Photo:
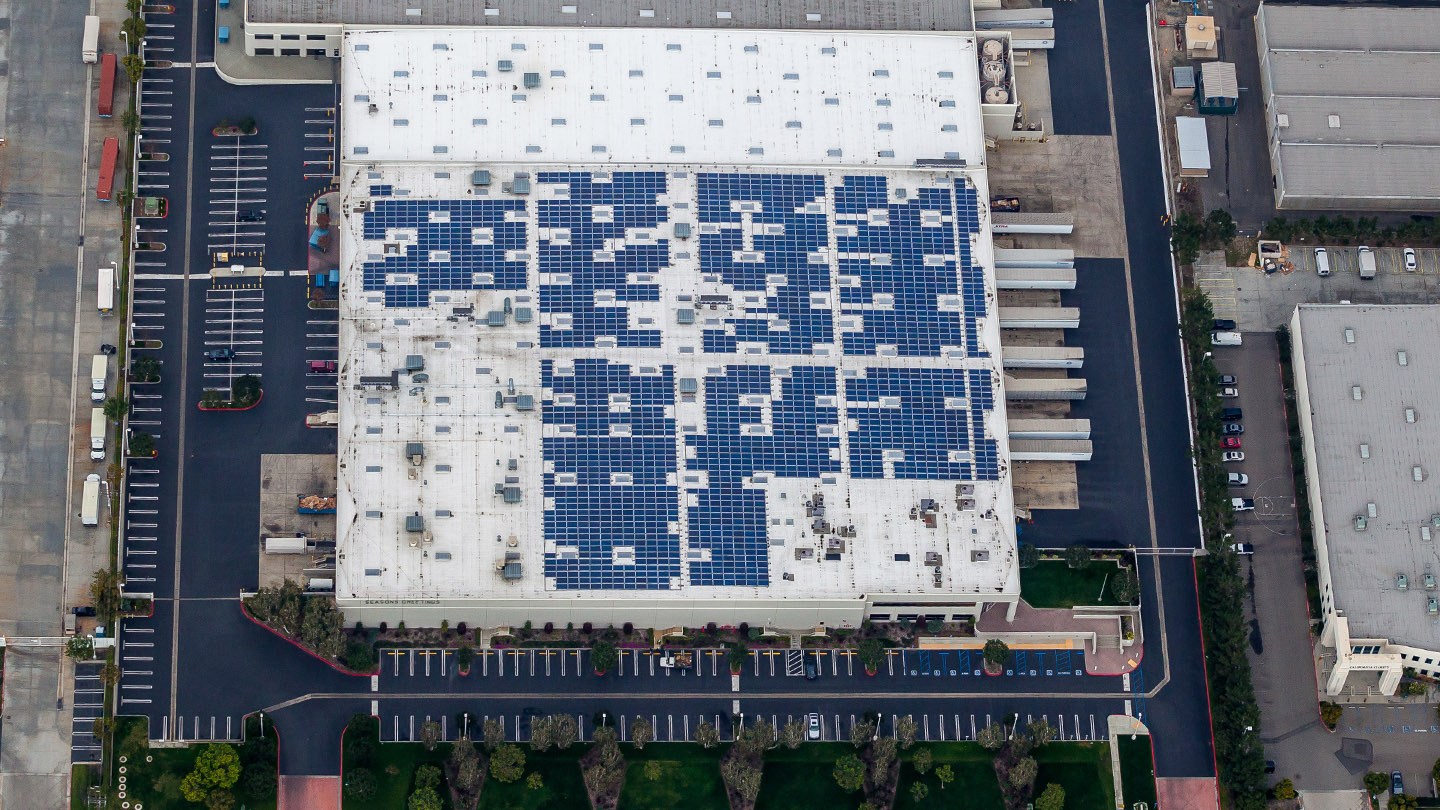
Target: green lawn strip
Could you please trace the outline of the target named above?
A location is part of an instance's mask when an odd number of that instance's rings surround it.
[[[640,751],[629,747],[625,752],[628,763],[626,778],[619,802],[619,810],[659,810],[684,806],[688,810],[728,810],[729,806],[718,763],[726,747],[719,746],[708,750],[692,743],[652,744]],[[661,769],[659,778],[651,781],[644,773],[646,762],[659,762]]]
[[[528,787],[524,778],[512,783],[502,783],[488,776],[479,801],[478,810],[589,810],[590,805],[578,761],[588,749],[588,745],[579,744],[564,751],[552,750],[540,754],[524,746],[526,758],[525,774],[540,773],[544,785],[538,791]],[[385,806],[404,807],[403,803]],[[629,769],[633,775],[634,767],[633,762]],[[633,753],[627,751],[627,758]]]
[[[1065,790],[1065,807],[1069,810],[1109,810],[1114,807],[1114,793],[1109,754],[1108,743],[1079,743],[1057,744],[1053,743],[1036,749],[1033,754],[1039,764],[1039,770],[1035,785],[1036,797],[1049,783],[1059,783]]]
[[[97,766],[86,764],[73,764],[71,773],[70,810],[85,810],[89,787],[98,783],[99,770]]]
[[[903,761],[894,810],[917,810],[921,808],[964,807],[968,810],[1003,810],[1004,804],[997,777],[990,759],[942,759],[937,753],[934,766],[923,776],[916,773],[910,761]],[[935,774],[935,768],[947,763],[954,772],[954,780],[944,789]],[[926,785],[930,796],[916,803],[909,791],[917,781]]]
[[[1071,569],[1064,561],[1044,560],[1034,567],[1021,570],[1021,596],[1031,606],[1037,608],[1070,608],[1076,606],[1111,606],[1121,604],[1112,594],[1110,584],[1121,571],[1116,564],[1107,560],[1094,560],[1084,569]]]
[[[119,778],[123,775],[126,780],[124,801],[129,801],[132,807],[139,802],[148,810],[191,810],[195,805],[184,800],[180,792],[180,781],[194,769],[195,762],[201,750],[200,745],[178,748],[151,748],[145,754],[129,757],[125,763],[119,763],[118,750],[111,762],[111,784],[115,796],[119,799]],[[113,738],[122,740],[134,724],[147,724],[149,719],[141,717],[119,717]]]
[[[342,799],[342,807],[346,810],[391,810],[405,807],[412,787],[414,771],[419,766],[429,764],[442,768],[452,749],[449,744],[440,744],[432,751],[426,751],[423,745],[416,743],[377,743],[368,767],[372,770],[376,778],[376,793],[368,800],[363,801],[346,797]],[[348,774],[359,764],[349,762],[347,756],[342,768]],[[448,796],[448,786],[442,786],[441,795]]]
[[[1156,787],[1151,748],[1151,738],[1147,735],[1136,735],[1133,739],[1128,735],[1123,735],[1118,738],[1118,748],[1123,796],[1127,806],[1134,806],[1139,802],[1148,807],[1155,807],[1157,802]]]

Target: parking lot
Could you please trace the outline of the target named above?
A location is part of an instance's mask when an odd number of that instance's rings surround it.
[[[337,391],[338,379],[336,371],[325,370],[327,363],[338,363],[338,310],[310,310],[306,321],[305,340],[306,377],[304,402],[314,406],[317,411],[333,409],[338,405]]]
[[[102,747],[100,740],[92,733],[94,720],[102,717],[105,687],[100,676],[103,661],[76,662],[73,677],[74,702],[72,708],[71,763],[100,763]]]
[[[1287,247],[1294,270],[1267,275],[1258,269],[1225,266],[1223,252],[1204,253],[1195,266],[1195,285],[1210,297],[1217,317],[1237,320],[1239,331],[1271,331],[1287,322],[1298,303],[1338,303],[1342,301],[1357,303],[1415,304],[1440,302],[1440,249],[1416,248],[1417,271],[1405,272],[1401,248],[1373,248],[1377,266],[1377,278],[1366,280],[1359,277],[1358,247],[1352,246],[1326,246],[1332,273],[1328,276],[1319,276],[1316,271],[1314,246],[1292,245]]]
[[[268,182],[268,144],[255,143],[244,137],[226,138],[210,146],[207,248],[210,252],[262,252],[265,246]]]

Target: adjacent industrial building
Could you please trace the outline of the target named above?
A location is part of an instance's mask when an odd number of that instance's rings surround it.
[[[487,626],[582,621],[662,628],[712,621],[784,628],[855,627],[864,619],[958,621],[1020,597],[1000,340],[1001,323],[1073,328],[1076,311],[1000,310],[996,297],[982,103],[989,61],[1009,61],[1008,39],[967,34],[623,29],[417,28],[345,32],[343,43],[340,336],[336,598],[350,621]],[[1088,458],[1088,424],[1027,424],[1028,458]],[[1073,282],[1073,257],[1054,257],[1049,269]],[[1015,251],[1010,264],[1034,266],[1037,252]]]
[[[1440,69],[1440,7],[1302,6],[1261,3],[1255,18],[1261,74],[1261,84],[1277,208],[1290,209],[1440,211]]]
[[[1394,694],[1406,667],[1431,678],[1440,675],[1440,549],[1440,479],[1434,466],[1440,455],[1440,435],[1431,406],[1440,394],[1440,306],[1311,305],[1299,305],[1291,320],[1293,362],[1323,614],[1321,684],[1328,694]]]

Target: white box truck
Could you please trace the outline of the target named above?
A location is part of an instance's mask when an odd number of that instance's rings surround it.
[[[1212,346],[1237,346],[1242,345],[1243,339],[1241,333],[1234,331],[1215,331],[1211,333]]]
[[[106,396],[106,380],[108,373],[108,357],[103,354],[96,354],[92,360],[90,398],[92,402],[103,402]]]
[[[97,272],[97,309],[102,316],[111,314],[114,306],[115,288],[115,268],[108,266],[101,266]]]
[[[101,480],[99,475],[92,473],[86,477],[83,486],[81,516],[83,526],[98,526],[100,487]]]
[[[1376,277],[1377,271],[1375,255],[1369,247],[1363,245],[1358,247],[1359,267],[1359,277],[1363,280],[1372,280]]]
[[[90,458],[95,461],[103,461],[106,455],[105,446],[105,439],[107,427],[107,421],[102,408],[92,408],[90,450]]]
[[[82,62],[89,64],[96,63],[98,59],[98,42],[100,30],[100,17],[92,15],[87,15],[84,20],[84,29],[82,45]]]

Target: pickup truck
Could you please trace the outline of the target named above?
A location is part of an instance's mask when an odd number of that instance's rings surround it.
[[[1231,501],[1233,510],[1237,512],[1250,511],[1254,510],[1254,498],[1232,498]]]

